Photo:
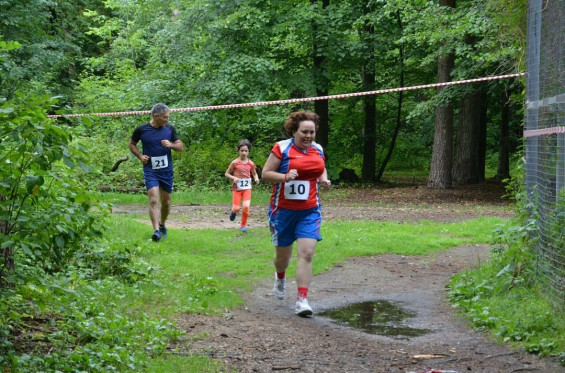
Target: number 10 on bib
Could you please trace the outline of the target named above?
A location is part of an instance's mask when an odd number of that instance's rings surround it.
[[[292,200],[307,200],[310,192],[310,182],[308,181],[293,180],[285,183],[284,191],[285,199]]]

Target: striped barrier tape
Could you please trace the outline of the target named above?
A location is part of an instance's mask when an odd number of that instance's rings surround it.
[[[556,134],[565,133],[565,126],[557,126],[555,127],[551,127],[542,129],[530,130],[524,130],[523,135],[525,138],[541,136],[546,136]]]
[[[210,106],[170,109],[170,113],[177,112],[190,112],[210,110],[216,110],[238,108],[260,106],[271,105],[288,104],[313,101],[337,99],[370,95],[375,95],[389,93],[441,87],[479,82],[489,81],[519,77],[525,75],[525,73],[516,73],[507,75],[493,76],[464,80],[449,82],[445,82],[413,86],[362,92],[324,96],[270,101],[220,105]],[[94,116],[117,116],[150,114],[151,110],[145,110],[141,111],[112,112],[102,113],[63,114],[52,115],[48,115],[49,118],[63,118]]]

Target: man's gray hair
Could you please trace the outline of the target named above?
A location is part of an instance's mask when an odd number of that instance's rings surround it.
[[[160,115],[166,112],[169,112],[170,110],[168,106],[162,103],[158,103],[154,105],[151,111],[151,116]]]

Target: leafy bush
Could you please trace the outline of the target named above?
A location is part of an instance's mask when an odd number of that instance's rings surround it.
[[[125,254],[121,261],[130,263],[119,266],[122,270],[114,271],[115,277],[101,277],[93,281],[91,269],[79,265],[75,268],[70,267],[66,272],[50,275],[30,266],[25,269],[30,275],[28,281],[20,284],[11,289],[1,289],[0,294],[0,365],[11,371],[26,372],[49,371],[82,371],[97,372],[139,370],[147,361],[148,357],[161,355],[172,340],[176,340],[181,334],[169,321],[162,319],[153,319],[144,314],[130,315],[116,304],[117,299],[132,296],[137,286],[131,273],[144,274],[137,279],[147,276],[151,269],[129,254]],[[98,263],[104,268],[116,268],[114,255],[96,255],[107,258]],[[99,252],[112,252],[110,248],[103,246]],[[119,282],[117,278],[126,279],[127,284]],[[84,264],[84,256],[77,261]]]
[[[46,117],[46,103],[53,102],[42,97],[22,97],[21,100],[4,103],[0,112],[1,125],[0,130],[0,140],[2,144],[0,151],[0,197],[0,221],[4,221],[0,237],[0,244],[4,254],[1,262],[2,270],[13,270],[15,254],[21,252],[17,257],[24,262],[41,264],[48,271],[60,270],[79,248],[83,247],[92,238],[100,235],[101,224],[98,215],[107,211],[107,206],[99,204],[82,180],[81,174],[90,172],[85,148],[72,145],[71,129],[63,127]]]
[[[129,151],[128,144],[128,140],[116,142],[107,137],[100,135],[89,136],[88,138],[83,136],[75,140],[76,144],[89,148],[89,154],[93,166],[98,171],[86,175],[85,180],[94,187],[106,186],[111,190],[117,187],[138,188],[144,189],[142,166],[141,162]],[[119,159],[127,159],[121,162],[115,171],[111,171],[114,166]]]
[[[114,277],[124,282],[130,283],[134,283],[148,277],[148,276],[154,269],[137,257],[138,249],[130,249],[124,245],[114,245],[110,247],[103,245],[91,249],[76,253],[76,257],[74,264],[81,274],[86,279],[103,279],[107,277]]]
[[[517,343],[530,352],[545,356],[555,354],[565,366],[565,318],[554,306],[537,278],[536,266],[537,260],[533,250],[533,244],[539,235],[534,207],[526,202],[522,179],[519,173],[508,186],[517,200],[516,209],[516,218],[506,226],[496,230],[494,236],[494,247],[489,262],[476,270],[454,276],[448,286],[450,301],[464,312],[477,330],[490,330],[496,337],[505,342]]]
[[[108,206],[97,201],[87,183],[89,174],[100,177],[87,162],[92,157],[81,143],[73,141],[74,129],[47,118],[46,113],[55,100],[32,95],[17,95],[12,101],[0,100],[0,365],[5,372],[72,371],[106,372],[111,371],[138,370],[150,356],[162,354],[169,342],[181,334],[166,320],[155,320],[143,314],[129,315],[116,301],[136,294],[138,281],[148,278],[152,268],[135,257],[135,250],[114,248],[98,241]],[[2,51],[17,47],[0,41],[0,63],[4,62]]]

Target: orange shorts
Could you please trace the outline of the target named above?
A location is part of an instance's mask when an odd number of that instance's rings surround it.
[[[247,190],[243,190],[237,191],[239,190],[233,190],[232,204],[235,206],[239,206],[240,205],[242,200],[245,201],[250,201],[251,199],[251,189],[245,189]]]

